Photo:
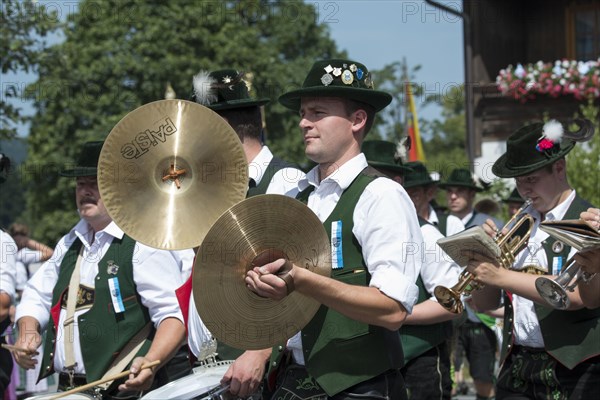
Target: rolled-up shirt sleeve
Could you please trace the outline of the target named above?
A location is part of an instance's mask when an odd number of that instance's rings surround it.
[[[137,242],[133,260],[134,280],[136,284],[137,290],[141,297],[142,303],[149,311],[150,316],[155,327],[158,327],[164,319],[173,317],[178,319],[183,323],[184,321],[175,292],[177,288],[183,284],[179,262],[170,251],[155,249]]]
[[[29,316],[34,318],[39,322],[42,332],[49,322],[53,291],[58,279],[59,268],[66,249],[71,243],[66,244],[63,237],[57,246],[52,257],[42,265],[34,275],[30,278],[26,284],[19,304],[16,309],[15,321],[17,321],[24,316]]]
[[[400,302],[410,314],[418,296],[418,289],[415,282],[420,272],[421,262],[419,247],[423,241],[414,206],[404,189],[394,181],[380,177],[369,184],[361,196],[355,208],[353,232],[362,248],[363,257],[366,263],[371,276],[370,286],[375,287],[388,296]]]

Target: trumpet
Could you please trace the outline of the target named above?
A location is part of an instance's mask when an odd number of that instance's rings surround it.
[[[595,273],[589,273],[582,271],[580,266],[572,256],[567,262],[565,267],[554,280],[546,277],[540,277],[535,281],[536,288],[541,297],[549,304],[556,309],[561,310],[567,309],[570,305],[570,300],[566,291],[573,292],[576,286],[581,282],[587,282],[594,277]]]
[[[529,239],[534,223],[533,217],[523,212],[532,202],[529,198],[504,226],[511,227],[505,234],[500,229],[493,238],[500,250],[500,254],[498,261],[503,268],[510,269],[515,260],[516,255],[525,247]],[[483,287],[481,283],[474,281],[475,276],[466,270],[464,270],[459,277],[457,284],[450,288],[442,286],[437,286],[434,290],[434,294],[440,305],[449,311],[458,314],[464,312],[464,306],[461,300],[462,295],[469,295],[473,290],[477,290]]]

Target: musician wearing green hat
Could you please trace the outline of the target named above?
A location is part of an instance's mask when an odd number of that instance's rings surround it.
[[[237,134],[241,142],[248,163],[249,181],[247,197],[265,194],[279,194],[294,197],[298,194],[298,181],[306,175],[293,164],[275,156],[265,143],[263,124],[262,107],[270,102],[270,98],[254,98],[250,96],[251,83],[249,74],[233,69],[222,69],[209,72],[201,71],[193,77],[193,91],[192,100],[214,111],[227,121]],[[219,342],[216,351],[220,360],[236,360],[223,377],[222,383],[230,385],[230,394],[251,394],[258,388],[263,376],[264,366],[270,355],[270,351],[245,351],[236,349]],[[189,304],[189,313],[186,317],[188,329],[188,344],[194,357],[201,362],[208,356],[214,355],[207,352],[206,340],[212,336],[199,317],[191,290],[179,300]],[[186,285],[191,286],[191,275]]]
[[[566,156],[578,142],[589,140],[595,130],[589,120],[575,120],[578,129],[571,131],[568,125],[553,120],[546,123],[536,123],[524,126],[508,138],[506,152],[495,163],[492,170],[499,178],[515,178],[517,190],[522,197],[532,202],[524,211],[535,219],[527,247],[518,253],[511,269],[500,268],[497,261],[475,254],[466,267],[486,287],[472,293],[473,304],[480,309],[490,309],[499,306],[502,289],[504,294],[505,313],[503,346],[501,354],[502,365],[496,387],[498,399],[510,398],[563,399],[589,399],[600,393],[600,309],[585,309],[577,286],[573,292],[567,292],[571,305],[565,310],[553,309],[537,291],[535,283],[539,274],[557,276],[577,250],[549,236],[538,227],[542,221],[576,219],[591,206],[588,202],[579,197],[568,181]],[[489,221],[483,228],[493,237],[497,227]]]
[[[419,162],[402,163],[401,157],[392,158],[396,146],[392,142],[368,141],[363,144],[363,150],[371,167],[372,166],[394,180],[401,173],[403,184],[416,209],[424,242],[418,244],[418,251],[421,255],[422,265],[417,281],[419,292],[417,303],[399,331],[402,342],[405,364],[401,371],[406,384],[409,399],[451,398],[452,381],[450,374],[450,356],[447,342],[452,334],[452,320],[460,316],[447,310],[439,304],[433,293],[436,286],[452,287],[458,280],[461,270],[439,247],[436,242],[444,237],[437,228],[423,217],[422,213],[429,211],[431,201],[435,192],[435,184],[424,165]],[[386,157],[394,161],[398,172],[393,172],[391,161],[384,162]]]
[[[371,73],[364,64],[352,60],[330,59],[315,62],[300,88],[283,94],[279,99],[280,103],[300,115],[299,124],[307,157],[317,164],[298,185],[299,197],[319,217],[330,237],[332,248],[331,277],[322,276],[281,259],[251,270],[246,274],[246,283],[252,292],[274,299],[284,298],[291,288],[320,302],[322,306],[310,322],[296,335],[273,349],[268,382],[275,392],[271,397],[291,399],[322,398],[342,399],[371,398],[406,399],[406,390],[400,371],[403,361],[400,338],[397,332],[417,300],[418,290],[415,284],[421,262],[417,254],[406,245],[423,241],[412,202],[400,185],[370,168],[361,147],[377,113],[393,100],[387,92],[375,90]]]
[[[249,75],[234,69],[223,69],[210,72],[202,71],[193,77],[193,85],[194,91],[192,97],[194,101],[211,109],[225,119],[238,135],[248,162],[250,183],[247,196],[262,194],[287,194],[294,197],[297,193],[297,182],[304,177],[304,173],[291,163],[274,156],[265,142],[261,107],[269,103],[270,98],[251,98],[249,89],[251,85]]]
[[[117,394],[135,396],[152,385],[156,373],[172,356],[185,338],[185,330],[175,291],[182,282],[180,261],[173,252],[151,248],[130,238],[112,221],[98,189],[98,162],[103,142],[97,141],[83,144],[77,162],[61,170],[61,176],[74,178],[76,207],[81,219],[58,243],[52,256],[26,284],[15,318],[20,332],[15,345],[26,350],[14,352],[15,360],[24,369],[33,369],[37,363],[35,356],[42,340],[42,332],[46,332],[43,357],[40,370],[40,379],[57,372],[59,390],[65,390],[119,374],[126,369],[130,371],[128,377],[107,383],[105,387],[90,388],[88,394],[112,396]],[[154,368],[141,369],[142,365],[160,360]]]

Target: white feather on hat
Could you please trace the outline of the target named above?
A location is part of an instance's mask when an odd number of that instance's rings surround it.
[[[210,76],[208,71],[201,71],[193,77],[193,88],[195,97],[195,101],[200,104],[206,106],[212,104],[218,100],[218,96],[215,87],[217,83],[216,79]]]
[[[564,130],[563,125],[559,122],[555,120],[550,120],[544,124],[543,129],[543,136],[554,143],[560,143],[563,137]]]
[[[410,137],[407,136],[400,139],[396,146],[396,150],[394,156],[395,160],[401,160],[403,164],[404,163],[408,162],[409,156],[409,152],[411,144],[410,143]]]

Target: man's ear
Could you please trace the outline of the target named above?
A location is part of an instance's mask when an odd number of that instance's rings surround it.
[[[366,126],[367,120],[367,115],[366,111],[362,109],[358,109],[351,114],[350,119],[352,123],[352,129],[354,133],[356,133],[362,130]]]

